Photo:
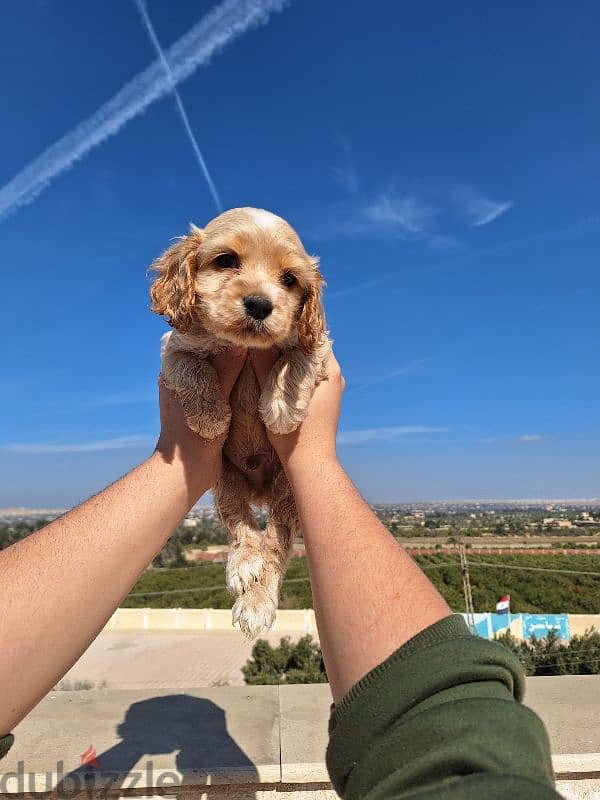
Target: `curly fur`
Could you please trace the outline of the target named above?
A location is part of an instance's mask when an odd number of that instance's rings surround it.
[[[236,597],[232,620],[250,638],[273,625],[281,585],[294,535],[298,533],[299,523],[293,496],[284,472],[267,437],[265,427],[276,433],[290,433],[303,422],[315,385],[324,377],[330,346],[322,304],[323,281],[316,258],[308,256],[296,232],[282,218],[261,209],[244,208],[227,211],[209,222],[202,230],[195,226],[152,264],[157,276],[151,288],[152,310],[166,317],[174,330],[162,338],[162,374],[164,382],[179,395],[190,428],[208,439],[228,433],[223,450],[223,475],[213,489],[218,513],[229,534],[231,546],[226,573],[227,585]],[[232,345],[254,348],[277,346],[281,352],[262,392],[248,359],[227,402],[208,358]],[[255,320],[246,313],[244,297],[257,294],[271,301],[273,310],[264,320]],[[250,505],[268,505],[269,513],[265,531],[260,531]],[[235,256],[235,266],[222,267],[217,260],[224,254]]]

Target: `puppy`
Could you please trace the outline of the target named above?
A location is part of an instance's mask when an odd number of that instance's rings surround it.
[[[151,265],[157,276],[151,288],[152,311],[165,316],[174,330],[162,337],[162,375],[163,382],[178,394],[191,430],[208,439],[228,434],[223,449],[223,474],[213,489],[217,511],[229,534],[231,547],[226,570],[227,586],[236,597],[232,621],[251,639],[273,625],[291,544],[300,527],[293,494],[264,428],[278,434],[293,432],[304,419],[316,384],[325,377],[330,345],[322,304],[323,281],[316,258],[308,256],[298,235],[285,220],[263,209],[242,208],[226,211],[200,229],[195,226]],[[227,403],[223,395],[216,372],[207,359],[233,345],[249,348],[279,347],[280,353],[262,393],[248,358]],[[251,505],[269,506],[266,530],[258,528]]]

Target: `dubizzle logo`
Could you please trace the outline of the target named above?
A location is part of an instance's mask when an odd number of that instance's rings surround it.
[[[81,755],[81,765],[87,765],[91,764],[95,769],[99,768],[96,751],[91,744],[86,751]]]

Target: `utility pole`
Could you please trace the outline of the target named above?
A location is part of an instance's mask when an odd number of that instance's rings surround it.
[[[467,618],[467,624],[474,635],[476,632],[474,616],[474,610],[471,589],[468,563],[466,555],[465,544],[460,540],[458,544],[460,560],[460,569],[462,577],[464,597],[465,599],[465,607]]]

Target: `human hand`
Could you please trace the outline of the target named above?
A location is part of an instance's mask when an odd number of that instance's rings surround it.
[[[221,450],[227,434],[210,440],[202,438],[189,428],[180,402],[175,391],[168,388],[159,376],[159,397],[161,430],[156,450],[169,464],[175,459],[182,461],[191,471],[200,469],[209,482],[207,488],[215,483],[221,472]],[[249,352],[244,348],[233,347],[212,358],[211,362],[218,375],[224,397],[228,400]]]
[[[336,447],[336,436],[340,412],[341,400],[345,385],[340,366],[332,352],[329,357],[327,367],[327,378],[316,387],[306,417],[297,430],[289,434],[275,434],[267,430],[267,435],[286,471],[312,464],[316,461],[326,461],[337,460]],[[262,390],[273,365],[280,355],[276,347],[268,350],[250,349],[249,356]]]

